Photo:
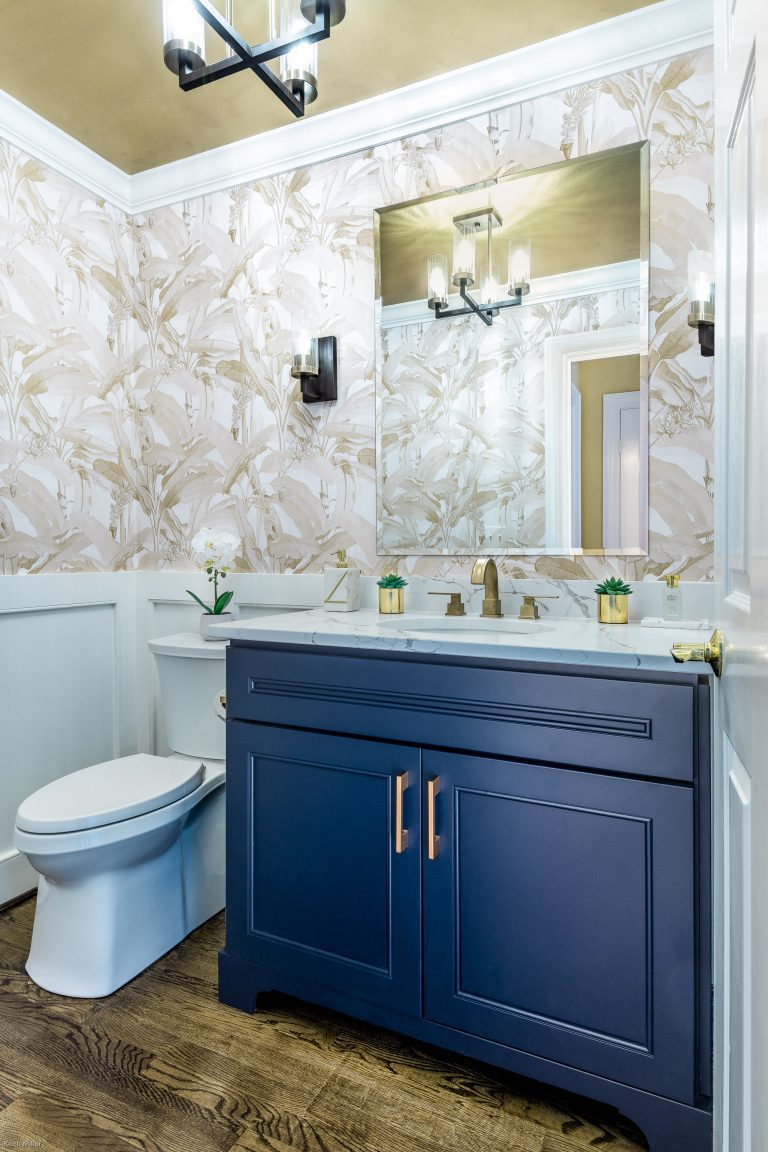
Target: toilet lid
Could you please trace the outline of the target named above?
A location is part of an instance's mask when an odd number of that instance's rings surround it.
[[[16,826],[23,831],[42,833],[76,831],[99,827],[157,810],[186,796],[202,783],[205,773],[204,764],[145,754],[137,754],[91,766],[64,776],[41,788],[22,802],[16,815]]]

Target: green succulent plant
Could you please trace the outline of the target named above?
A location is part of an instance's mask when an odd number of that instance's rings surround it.
[[[599,595],[628,595],[633,593],[631,587],[618,577],[612,577],[604,580],[595,588],[595,592]]]
[[[378,587],[384,589],[398,589],[407,586],[407,581],[402,577],[394,573],[390,573],[383,576],[377,580]]]

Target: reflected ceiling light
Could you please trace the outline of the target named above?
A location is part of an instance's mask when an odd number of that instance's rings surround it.
[[[487,325],[491,326],[493,317],[500,309],[520,305],[523,297],[530,291],[531,246],[529,240],[521,237],[512,237],[508,243],[507,298],[501,298],[498,267],[493,261],[493,231],[502,225],[501,216],[492,205],[453,218],[454,230],[453,261],[451,284],[458,288],[465,307],[448,308],[448,275],[447,258],[441,254],[430,256],[427,262],[427,304],[435,313],[436,318],[475,314]],[[478,238],[485,243],[485,261],[481,266],[478,281],[479,302],[467,291],[476,285],[476,251]]]
[[[346,13],[346,0],[269,0],[270,40],[258,45],[250,45],[233,27],[233,0],[225,0],[225,14],[220,13],[211,0],[163,0],[164,60],[166,65],[179,79],[179,85],[185,92],[246,69],[251,69],[296,117],[303,116],[306,105],[318,98],[317,42],[330,36],[331,28],[342,20]],[[205,27],[206,23],[226,44],[227,56],[213,63],[205,64]],[[279,74],[269,67],[268,61],[279,61]]]
[[[715,292],[714,259],[711,253],[699,250],[691,250],[688,255],[688,284],[689,306],[688,325],[697,328],[701,354],[710,357],[714,355]]]

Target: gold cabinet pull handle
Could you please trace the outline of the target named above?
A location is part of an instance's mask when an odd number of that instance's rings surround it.
[[[723,643],[723,633],[717,628],[713,633],[709,641],[695,644],[685,643],[677,643],[673,645],[670,651],[676,663],[682,663],[690,661],[697,662],[709,662],[716,676],[720,676],[722,671]]]
[[[408,832],[403,826],[403,808],[404,794],[408,786],[408,772],[403,772],[396,776],[395,809],[395,853],[403,853],[408,848]]]
[[[427,783],[427,824],[428,858],[432,860],[436,859],[439,853],[440,843],[440,836],[435,834],[435,801],[440,789],[440,778],[436,776],[429,779]]]

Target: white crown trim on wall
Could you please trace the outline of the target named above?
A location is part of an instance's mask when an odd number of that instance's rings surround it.
[[[130,176],[5,93],[0,92],[0,136],[129,213],[138,213],[368,148],[531,99],[711,45],[713,41],[712,7],[697,0],[662,0],[657,4],[367,100]]]
[[[0,137],[84,187],[90,192],[129,213],[133,211],[131,177],[127,174],[5,92],[0,89]]]

